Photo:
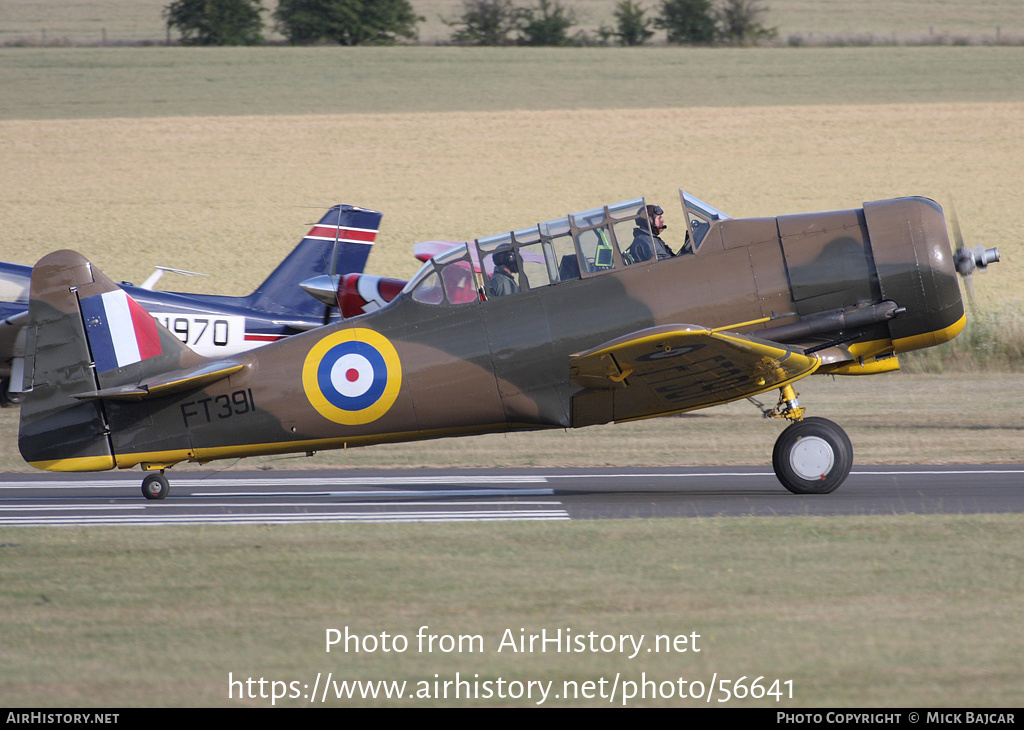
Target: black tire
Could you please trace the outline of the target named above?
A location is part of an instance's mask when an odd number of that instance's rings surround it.
[[[773,451],[773,468],[779,480],[786,489],[795,494],[829,494],[842,484],[850,473],[853,461],[853,451],[851,442],[843,429],[828,419],[814,417],[795,422],[780,434]]]
[[[169,482],[165,476],[161,473],[147,475],[142,482],[142,492],[145,498],[151,500],[162,500],[169,494]]]

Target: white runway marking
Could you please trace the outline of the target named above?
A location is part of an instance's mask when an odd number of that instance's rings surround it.
[[[16,526],[97,525],[151,526],[160,525],[227,524],[283,524],[337,522],[460,522],[499,521],[541,521],[570,520],[566,510],[499,510],[495,511],[423,511],[372,513],[342,512],[316,512],[297,514],[266,513],[212,515],[149,515],[117,517],[100,515],[92,516],[13,517],[0,519],[0,525]]]

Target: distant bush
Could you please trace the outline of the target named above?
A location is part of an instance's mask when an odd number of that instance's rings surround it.
[[[522,9],[519,30],[520,34],[517,41],[520,45],[539,46],[567,46],[573,44],[573,39],[568,35],[569,28],[575,24],[575,14],[567,10],[556,0],[538,0],[538,7]]]
[[[417,37],[416,24],[423,19],[415,14],[408,0],[281,0],[274,14],[277,29],[293,44],[310,44],[325,40],[345,46],[394,44],[400,38],[412,40]]]
[[[760,19],[770,9],[756,0],[725,0],[720,8],[716,11],[718,39],[728,43],[745,43],[775,38],[778,29],[767,27],[761,24]]]
[[[259,0],[176,0],[164,8],[167,27],[179,30],[182,45],[253,45],[261,43],[263,23],[261,13],[266,12]]]
[[[510,36],[518,29],[521,11],[514,6],[511,0],[463,0],[463,7],[461,15],[454,19],[441,18],[445,24],[456,29],[451,38],[451,42],[458,44],[486,46],[511,45],[515,40]]]
[[[718,38],[713,8],[711,0],[662,0],[659,15],[653,20],[656,27],[666,30],[669,44],[711,44]]]
[[[451,42],[459,45],[501,46],[505,45],[556,46],[582,45],[581,38],[569,36],[569,29],[576,23],[574,13],[562,6],[559,0],[537,0],[536,7],[522,7],[514,5],[512,0],[463,0],[462,13],[456,19],[441,19],[456,31],[451,35]]]
[[[644,17],[646,11],[638,3],[631,0],[618,0],[614,14],[616,21],[615,30],[602,28],[598,34],[605,38],[615,37],[619,46],[639,46],[644,44],[655,34],[651,28],[653,24],[653,19]]]

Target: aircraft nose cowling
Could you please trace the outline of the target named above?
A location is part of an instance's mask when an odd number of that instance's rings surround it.
[[[895,302],[907,311],[888,323],[896,353],[944,343],[955,337],[964,327],[965,314],[944,216],[941,207],[930,199],[915,197],[865,203],[863,209],[873,256],[883,299]]]

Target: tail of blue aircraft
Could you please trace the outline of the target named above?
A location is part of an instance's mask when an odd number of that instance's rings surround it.
[[[291,319],[325,316],[324,305],[305,292],[300,285],[303,281],[325,274],[362,273],[379,229],[382,216],[380,212],[343,204],[332,207],[257,289],[246,297],[231,297],[213,295],[189,294],[191,298],[218,304],[225,304],[266,314],[277,315]]]
[[[348,205],[338,205],[331,208],[291,253],[251,295],[241,298],[239,304],[261,312],[294,316],[321,316],[325,305],[316,301],[300,287],[300,283],[315,276],[326,274],[362,273],[379,229],[382,213]]]

